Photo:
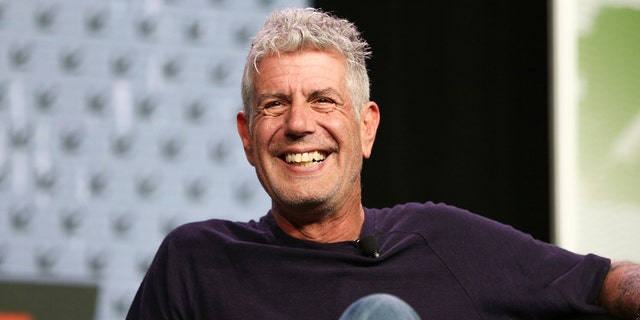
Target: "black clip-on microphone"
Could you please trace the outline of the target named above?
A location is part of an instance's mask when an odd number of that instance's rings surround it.
[[[381,255],[380,254],[378,250],[378,243],[375,237],[371,235],[367,235],[357,240],[357,243],[359,247],[362,254],[367,257],[372,258],[377,258]]]

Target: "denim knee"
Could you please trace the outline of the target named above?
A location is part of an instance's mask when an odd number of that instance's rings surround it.
[[[381,320],[385,319],[410,320],[419,320],[420,318],[410,305],[401,299],[391,294],[379,293],[368,295],[357,300],[347,308],[340,318],[340,320]]]

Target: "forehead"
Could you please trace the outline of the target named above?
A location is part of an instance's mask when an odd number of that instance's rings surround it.
[[[344,86],[345,68],[345,59],[340,54],[329,51],[306,50],[295,52],[269,55],[261,59],[257,65],[258,71],[256,74],[256,87],[257,91],[265,91],[289,89],[317,89],[318,86],[325,87],[329,86],[342,88]]]

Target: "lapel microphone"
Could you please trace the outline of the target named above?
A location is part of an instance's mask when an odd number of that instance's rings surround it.
[[[375,237],[371,235],[367,235],[357,240],[356,244],[357,243],[362,254],[367,257],[372,258],[378,258],[380,255],[377,241]]]

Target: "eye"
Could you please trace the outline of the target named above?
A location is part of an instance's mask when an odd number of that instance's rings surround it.
[[[288,106],[281,101],[279,100],[275,100],[273,101],[269,101],[267,102],[260,108],[261,112],[267,115],[272,116],[277,116],[282,114],[286,111],[287,107]]]
[[[279,101],[271,101],[273,102],[269,102],[264,105],[264,108],[267,109],[272,107],[276,107],[281,105],[283,104]]]
[[[332,111],[336,108],[336,104],[337,105],[335,101],[331,99],[323,97],[316,99],[312,102],[312,108],[317,111],[320,112],[324,112],[324,113]]]

